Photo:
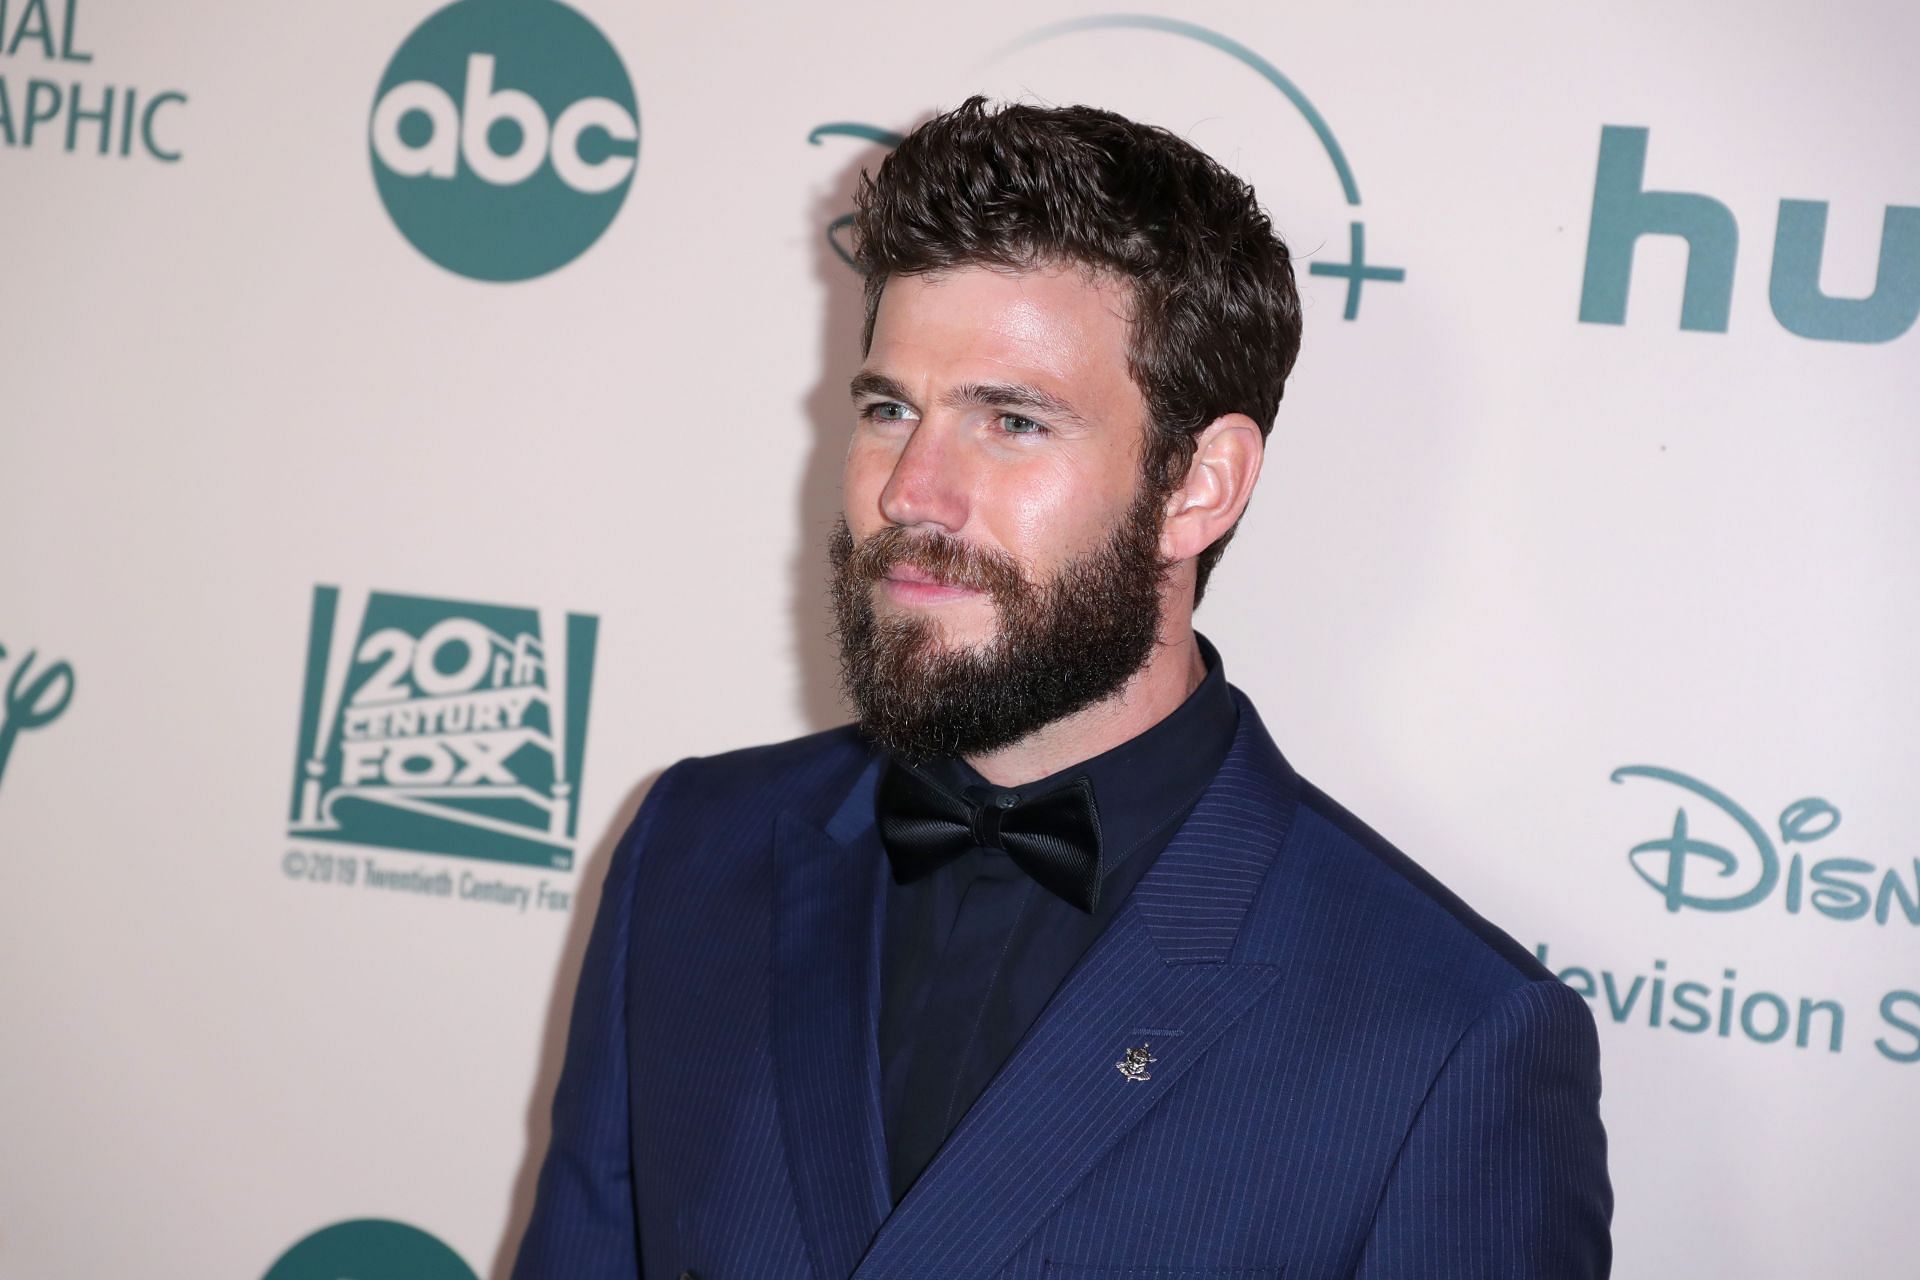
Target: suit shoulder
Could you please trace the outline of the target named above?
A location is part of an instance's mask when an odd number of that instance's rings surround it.
[[[1395,969],[1397,979],[1446,1002],[1481,1007],[1516,987],[1555,979],[1534,955],[1476,911],[1427,870],[1315,785],[1299,778],[1297,811],[1287,842],[1285,883],[1271,887],[1283,897],[1302,891],[1318,904],[1314,909],[1350,920],[1341,951],[1351,960]]]
[[[778,742],[751,746],[706,756],[688,757],[681,762],[682,771],[697,773],[706,781],[723,782],[730,778],[762,778],[795,770],[806,771],[837,761],[865,760],[870,754],[870,749],[852,724],[837,727]]]
[[[804,812],[838,798],[873,758],[872,749],[851,724],[780,742],[737,749],[713,755],[685,758],[672,767],[674,797],[709,811],[744,807],[756,810],[796,808]]]

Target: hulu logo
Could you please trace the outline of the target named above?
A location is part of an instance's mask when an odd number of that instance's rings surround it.
[[[1725,333],[1729,327],[1739,232],[1735,215],[1724,203],[1703,194],[1645,189],[1648,129],[1607,125],[1602,131],[1579,316],[1582,323],[1624,324],[1635,246],[1642,235],[1678,236],[1688,245],[1680,328]],[[1920,316],[1920,207],[1890,206],[1885,211],[1874,292],[1859,299],[1826,295],[1820,285],[1829,207],[1825,200],[1783,199],[1779,202],[1768,299],[1775,318],[1790,332],[1805,338],[1862,343],[1887,343],[1906,333]]]

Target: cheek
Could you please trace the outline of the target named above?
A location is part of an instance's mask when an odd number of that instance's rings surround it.
[[[999,486],[993,502],[1005,547],[1026,564],[1045,569],[1064,559],[1087,552],[1102,542],[1118,518],[1125,498],[1116,501],[1110,484],[1078,467],[1065,464],[1036,466],[1019,484]]]

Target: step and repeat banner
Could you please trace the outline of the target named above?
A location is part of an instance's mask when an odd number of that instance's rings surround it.
[[[32,1280],[132,1275],[439,1280],[504,1275],[527,1215],[579,959],[613,842],[654,776],[675,761],[838,723],[824,581],[861,307],[846,241],[854,179],[920,118],[971,95],[1105,106],[1176,130],[1252,181],[1299,257],[1307,334],[1257,498],[1198,619],[1295,763],[1505,928],[1590,1001],[1602,1035],[1621,1277],[1913,1277],[1920,1132],[1920,678],[1909,652],[1920,618],[1920,11],[1905,3],[1619,5],[1192,4],[1146,11],[990,0],[969,7],[693,5],[605,0],[390,0],[292,6],[221,0],[0,0],[0,1220],[0,1276]]]

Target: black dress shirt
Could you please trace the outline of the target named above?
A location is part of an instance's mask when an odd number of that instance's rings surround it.
[[[1130,892],[1169,841],[1225,759],[1237,726],[1237,711],[1217,653],[1204,638],[1197,638],[1207,669],[1203,682],[1176,711],[1134,738],[1099,756],[1017,788],[995,788],[957,756],[931,761],[920,772],[955,794],[1035,796],[1082,775],[1092,782],[1102,835],[1103,876],[1096,910],[1086,914],[1039,886],[999,850],[976,847],[919,880],[887,885],[879,1042],[884,1120],[893,1198],[902,1198],[1009,1056],[1077,962],[1122,908]]]

